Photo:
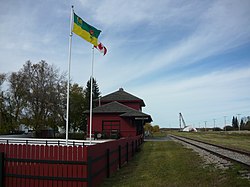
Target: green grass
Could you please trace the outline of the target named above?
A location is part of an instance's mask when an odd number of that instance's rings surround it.
[[[167,133],[163,131],[164,132],[155,132],[153,133],[153,137],[163,137],[167,136]]]
[[[105,180],[101,187],[110,187],[114,186],[125,187],[135,187],[139,186],[148,187],[186,187],[205,187],[216,186],[220,187],[250,186],[250,182],[239,178],[237,173],[237,169],[231,169],[225,172],[221,170],[216,170],[212,166],[204,168],[200,157],[195,153],[189,149],[187,149],[177,143],[172,141],[166,142],[146,142],[141,150],[127,165],[117,172],[111,177]]]
[[[243,133],[245,132],[240,133],[226,132],[193,132],[168,132],[168,133],[193,138],[209,142],[210,143],[212,143],[222,145],[233,148],[244,150],[250,152],[250,133]]]

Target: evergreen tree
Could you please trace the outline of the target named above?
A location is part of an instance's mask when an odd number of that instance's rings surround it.
[[[242,120],[244,119],[241,119],[240,124],[240,129],[243,129],[245,125],[244,121]]]
[[[237,117],[234,117],[233,115],[232,123],[232,127],[236,130],[237,130],[239,126],[238,125],[238,121]]]
[[[91,84],[91,78],[90,78],[87,83],[87,85],[84,92],[85,94],[86,102],[85,100],[85,105],[88,111],[90,107],[90,100]],[[96,80],[93,77],[93,87],[92,92],[93,90],[93,96],[92,94],[93,101],[99,98],[99,97],[101,93],[99,90],[99,87]],[[97,102],[93,102],[93,108],[97,106]]]

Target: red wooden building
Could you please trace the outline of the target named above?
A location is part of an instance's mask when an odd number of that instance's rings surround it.
[[[97,107],[93,108],[92,129],[92,134],[98,135],[98,136],[102,135],[102,138],[111,138],[126,137],[140,135],[144,133],[143,127],[145,123],[153,121],[152,120],[151,116],[142,112],[142,107],[146,106],[143,100],[131,94],[126,92],[121,88],[117,91],[102,97],[94,102],[100,103]],[[89,111],[86,111],[88,122],[88,134],[89,132]]]

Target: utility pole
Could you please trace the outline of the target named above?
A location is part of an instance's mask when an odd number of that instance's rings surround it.
[[[215,130],[215,123],[216,119],[213,119],[214,123],[214,132]]]
[[[226,117],[228,116],[224,116],[224,126],[226,132]]]
[[[240,132],[240,115],[242,114],[237,114],[238,116],[238,128]]]
[[[205,132],[206,130],[206,125],[207,121],[204,121],[205,125]]]

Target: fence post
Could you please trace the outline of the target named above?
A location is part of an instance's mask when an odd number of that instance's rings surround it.
[[[92,157],[90,156],[88,156],[87,165],[87,184],[88,182],[87,186],[89,187],[92,187]]]
[[[107,149],[107,178],[111,177],[110,176],[110,157],[109,159],[110,155],[110,151],[111,150]]]
[[[138,140],[136,138],[135,143],[135,152],[139,151],[138,150]]]
[[[126,146],[126,160],[128,163],[129,157],[129,143],[127,141]]]
[[[0,155],[0,186],[4,186],[4,152],[1,152]]]
[[[134,141],[132,141],[132,158],[134,155]]]
[[[119,169],[121,169],[121,145],[119,145]]]

